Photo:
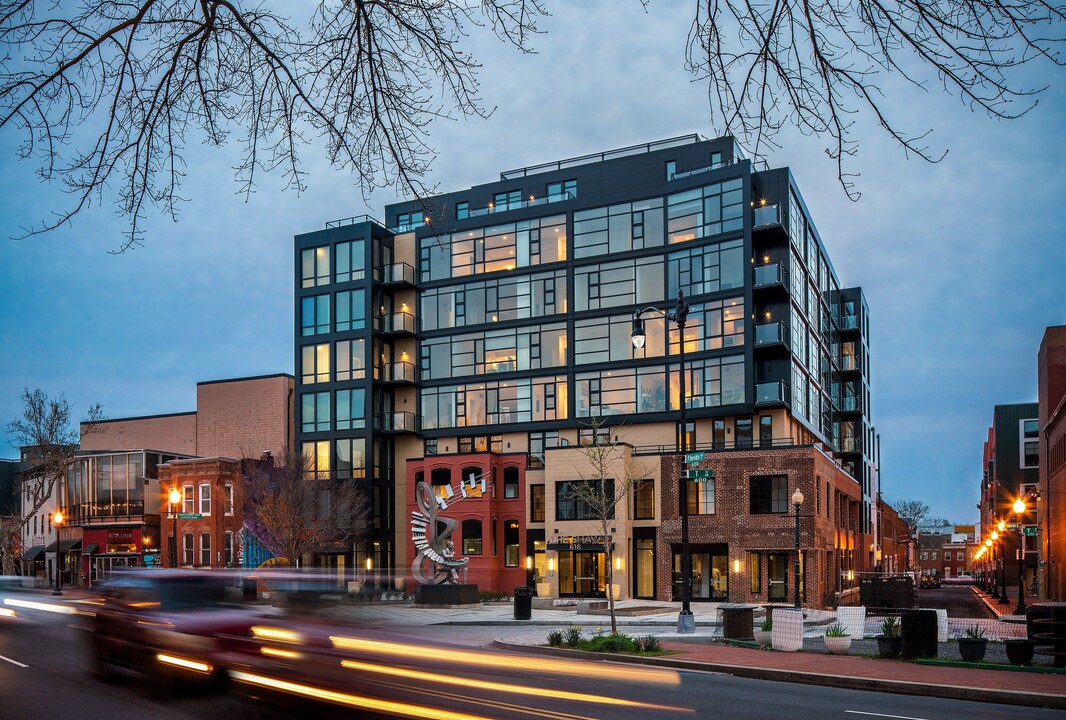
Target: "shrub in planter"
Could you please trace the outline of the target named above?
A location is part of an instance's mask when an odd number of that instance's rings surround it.
[[[976,624],[966,630],[964,637],[959,638],[958,642],[961,659],[968,662],[981,662],[985,655],[987,648],[987,640],[982,629]]]
[[[769,610],[760,625],[759,629],[753,632],[755,642],[762,646],[770,646],[772,634],[772,620]]]
[[[882,621],[881,628],[881,634],[876,637],[880,657],[888,659],[895,659],[900,655],[902,645],[901,628],[900,623],[898,618],[894,616],[888,616]]]
[[[1024,639],[1009,639],[1004,641],[1005,648],[1008,660],[1011,664],[1020,665],[1031,665],[1034,653],[1035,645],[1032,640]]]
[[[827,651],[831,654],[847,654],[850,648],[851,637],[843,626],[838,623],[835,623],[827,628],[825,632],[824,639]]]

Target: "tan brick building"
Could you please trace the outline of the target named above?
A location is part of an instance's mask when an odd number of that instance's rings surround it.
[[[204,457],[257,457],[267,449],[278,457],[283,457],[286,449],[292,447],[292,398],[294,377],[285,373],[261,376],[200,382],[196,387],[196,410],[191,412],[149,416],[113,419],[98,423],[95,432],[81,436],[81,446],[84,451],[145,448],[180,454]]]

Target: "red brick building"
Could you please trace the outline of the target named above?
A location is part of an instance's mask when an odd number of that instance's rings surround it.
[[[1039,541],[1041,549],[1040,597],[1058,601],[1066,601],[1066,326],[1047,327],[1038,352],[1038,394],[1040,437],[1040,463],[1039,490],[1040,496]]]
[[[236,567],[240,565],[242,528],[241,495],[244,482],[241,461],[219,457],[173,460],[159,467],[159,483],[162,496],[168,499],[171,489],[178,489],[182,500],[176,505],[165,504],[160,514],[161,546],[163,565],[171,567],[176,556],[178,566],[204,568]],[[179,539],[177,547],[173,547],[175,528]]]
[[[501,454],[487,453],[434,456],[408,461],[407,473],[409,483],[406,519],[419,510],[414,486],[423,481],[430,483],[435,494],[447,506],[439,510],[440,514],[456,521],[458,525],[448,538],[454,542],[456,556],[468,559],[466,581],[485,589],[509,589],[528,584],[525,552],[527,488],[525,478],[527,455],[523,453]],[[408,557],[414,561],[418,552],[408,532]],[[410,587],[414,586],[411,568],[402,568]],[[426,572],[431,571],[426,560]]]

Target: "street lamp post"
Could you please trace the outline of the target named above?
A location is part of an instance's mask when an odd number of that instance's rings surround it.
[[[173,525],[172,536],[170,547],[170,564],[173,569],[178,567],[177,559],[178,557],[177,548],[177,509],[182,499],[181,493],[176,486],[169,492],[169,501]]]
[[[999,590],[1000,595],[997,602],[1002,605],[1009,605],[1009,600],[1006,591],[1006,557],[1005,550],[1006,540],[1004,540],[999,549],[998,557],[1000,573]],[[997,525],[997,531],[1001,537],[1007,527],[1005,521],[999,521]]]
[[[56,550],[55,573],[55,584],[53,592],[53,596],[60,596],[63,594],[61,588],[61,557],[59,529],[65,519],[61,511],[57,508],[52,518],[54,526],[56,530]]]
[[[1026,512],[1027,508],[1025,501],[1019,497],[1014,503],[1012,508],[1015,513],[1018,526],[1018,601],[1014,611],[1014,615],[1025,615],[1027,611],[1025,599],[1024,574],[1024,560],[1025,556],[1024,541],[1024,533],[1022,523],[1022,515]]]
[[[791,497],[791,501],[795,509],[795,547],[796,551],[795,570],[795,593],[794,606],[797,610],[801,607],[800,598],[801,561],[800,548],[800,507],[804,501],[804,496],[798,486]]]
[[[994,553],[993,543],[998,539],[999,535],[997,531],[993,530],[990,535],[989,539],[986,543],[990,551]],[[998,589],[996,586],[994,566],[993,562],[993,576],[991,585],[992,589],[992,596],[995,597]],[[995,556],[993,553],[993,559]]]
[[[631,337],[634,347],[639,349],[645,345],[646,339],[642,315],[647,312],[656,312],[665,317],[667,321],[674,322],[679,332],[679,380],[680,402],[680,435],[678,441],[680,457],[679,497],[682,532],[681,582],[682,586],[682,608],[678,618],[677,633],[695,633],[694,618],[691,609],[691,558],[689,540],[688,515],[688,486],[686,454],[687,446],[685,347],[684,331],[690,307],[684,298],[683,291],[679,290],[676,307],[668,312],[652,306],[635,312]]]

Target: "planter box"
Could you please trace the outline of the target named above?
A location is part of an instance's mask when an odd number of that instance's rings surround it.
[[[755,642],[762,646],[771,646],[772,638],[772,631],[754,630],[753,633]]]
[[[888,659],[895,659],[900,656],[902,645],[902,640],[901,636],[883,636],[877,636],[878,651],[881,658]]]
[[[981,662],[985,655],[987,647],[987,639],[959,638],[958,642],[961,660],[968,662]]]
[[[843,655],[848,653],[852,639],[850,636],[838,637],[825,636],[824,638],[826,649],[830,654]]]
[[[1008,660],[1011,664],[1020,665],[1031,665],[1035,649],[1035,645],[1034,641],[1025,639],[1009,639],[1004,641],[1005,648]]]

